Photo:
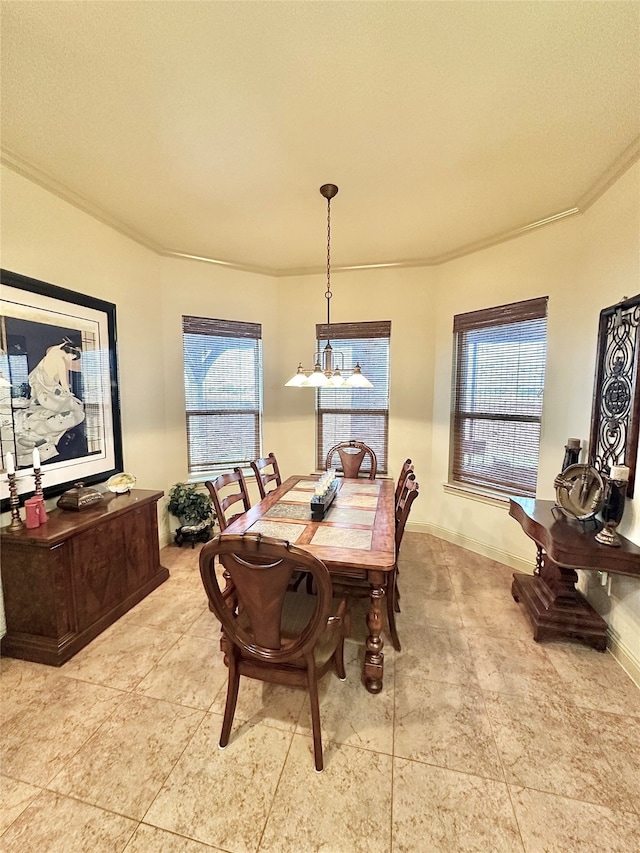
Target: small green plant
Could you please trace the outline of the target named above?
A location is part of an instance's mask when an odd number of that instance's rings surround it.
[[[194,525],[207,521],[213,522],[214,516],[212,501],[208,494],[197,490],[197,485],[179,482],[172,487],[169,493],[168,511],[180,520],[181,526]]]

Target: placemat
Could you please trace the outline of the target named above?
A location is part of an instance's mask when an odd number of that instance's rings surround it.
[[[288,491],[283,499],[289,502],[301,503],[305,503],[309,504],[313,493],[310,491],[304,491],[293,489]]]
[[[311,512],[309,504],[310,498],[306,506],[297,504],[275,503],[265,515],[268,518],[290,518],[302,520],[309,520],[311,517]]]
[[[282,539],[295,543],[301,534],[306,528],[302,525],[289,524],[285,522],[269,521],[262,519],[258,519],[249,529],[251,533],[261,533],[266,536]]]
[[[346,523],[353,525],[365,525],[369,527],[373,527],[375,516],[375,511],[341,506],[336,506],[335,501],[325,516],[323,521]]]
[[[378,495],[381,487],[379,483],[363,482],[361,483],[343,483],[341,490],[344,494],[349,494]]]
[[[364,550],[371,550],[372,531],[362,530],[349,530],[341,528],[325,527],[319,527],[311,540],[311,544],[318,546],[322,546],[348,548]]]
[[[346,494],[341,490],[338,494],[334,503],[338,504],[342,507],[346,507],[350,506],[355,507],[365,507],[376,508],[378,501],[378,495]]]
[[[300,480],[296,483],[295,489],[309,489],[314,490],[318,483],[318,480],[310,479],[306,479]]]

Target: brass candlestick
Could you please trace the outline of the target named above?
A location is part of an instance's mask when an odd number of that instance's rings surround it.
[[[10,530],[17,530],[23,528],[23,522],[21,519],[19,509],[19,499],[17,490],[16,477],[15,472],[14,474],[7,474],[9,490],[9,499],[11,514],[11,521],[9,527]]]
[[[41,468],[37,467],[39,468],[34,468],[35,491],[35,495],[43,495],[42,482]]]

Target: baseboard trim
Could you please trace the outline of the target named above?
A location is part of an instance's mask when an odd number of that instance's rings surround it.
[[[459,533],[431,524],[407,522],[406,531],[428,534],[444,540],[491,559],[504,564],[516,570],[531,574],[535,565],[534,559],[528,560],[503,550],[488,545]]]
[[[631,652],[621,640],[616,632],[610,626],[608,630],[609,635],[608,650],[622,668],[637,686],[640,688],[640,662]]]

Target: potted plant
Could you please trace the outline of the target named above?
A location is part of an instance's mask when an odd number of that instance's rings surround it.
[[[187,538],[193,546],[195,541],[208,541],[215,518],[212,502],[208,494],[198,490],[197,485],[179,482],[172,487],[169,493],[168,511],[179,519],[180,525],[176,531],[175,541],[179,546]]]

